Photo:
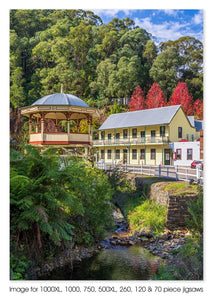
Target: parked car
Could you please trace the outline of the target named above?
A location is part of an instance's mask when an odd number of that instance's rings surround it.
[[[199,166],[200,167],[203,169],[203,162],[202,161],[194,160],[191,164],[191,168],[195,169],[196,168]]]

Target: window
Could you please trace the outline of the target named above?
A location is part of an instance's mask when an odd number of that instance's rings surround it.
[[[120,159],[120,150],[118,148],[116,151],[116,159]]]
[[[160,137],[165,137],[165,126],[160,126]]]
[[[178,138],[182,138],[182,127],[178,127]]]
[[[126,139],[127,139],[127,129],[124,129],[123,132],[123,138]]]
[[[111,150],[109,148],[107,151],[107,159],[111,159]]]
[[[108,134],[108,140],[111,140],[111,134],[112,133]]]
[[[101,133],[101,139],[104,140],[105,136],[105,132],[103,130]]]
[[[155,160],[156,158],[156,149],[151,149],[151,160]]]
[[[181,149],[176,149],[176,160],[181,160],[181,153],[182,155],[181,151],[182,153]]]
[[[101,150],[101,159],[105,159],[105,151],[103,150]]]
[[[132,138],[137,138],[137,128],[133,128],[135,129],[132,129]]]
[[[155,135],[156,131],[154,130],[152,130],[151,133],[151,142],[155,142]]]
[[[145,131],[141,131],[141,138],[145,137]]]
[[[120,139],[120,133],[116,133],[116,139]]]
[[[145,158],[145,149],[140,149],[140,159],[144,160]]]
[[[193,150],[191,149],[187,149],[187,160],[192,160],[193,158],[192,159],[192,154]]]
[[[151,133],[151,137],[155,137],[155,135],[156,131],[154,130],[152,130]]]
[[[133,149],[132,152],[132,159],[135,160],[137,159],[137,149]]]
[[[194,135],[192,135],[192,141],[194,141]]]
[[[145,131],[141,131],[141,138],[142,142],[145,142]]]

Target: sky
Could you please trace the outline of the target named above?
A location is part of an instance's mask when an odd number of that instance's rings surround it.
[[[148,32],[151,33],[156,43],[163,42],[170,40],[175,40],[183,36],[190,36],[200,40],[203,43],[203,10],[193,9],[139,9],[90,9],[95,13],[100,16],[103,22],[106,23],[110,22],[115,17],[122,19],[128,17],[134,20],[136,26],[144,29]]]

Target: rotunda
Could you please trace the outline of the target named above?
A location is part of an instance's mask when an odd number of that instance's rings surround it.
[[[99,113],[97,109],[89,107],[87,103],[74,95],[62,93],[57,93],[55,94],[45,96],[39,99],[29,106],[21,108],[21,114],[29,118],[29,143],[43,149],[49,146],[53,146],[59,148],[66,149],[80,147],[85,147],[85,153],[88,153],[88,149],[92,147],[93,118],[94,119],[99,117]],[[81,120],[88,120],[88,133],[79,133],[80,123]],[[66,131],[62,130],[60,126],[60,121],[66,121],[66,127]],[[72,120],[75,122],[77,130],[73,131],[72,130],[70,125]],[[53,128],[50,132],[50,127]],[[48,125],[53,124],[52,127]]]

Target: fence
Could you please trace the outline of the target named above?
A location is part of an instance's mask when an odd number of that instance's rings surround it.
[[[152,176],[169,178],[177,180],[190,181],[196,181],[201,184],[203,184],[203,172],[200,168],[192,169],[190,167],[182,166],[176,166],[156,165],[158,166],[150,165],[145,165],[143,164],[139,165],[117,164],[116,163],[112,164],[107,164],[104,162],[97,162],[96,165],[99,169],[102,169],[106,171],[113,171],[115,170],[124,172],[129,173],[139,174],[148,176]]]

